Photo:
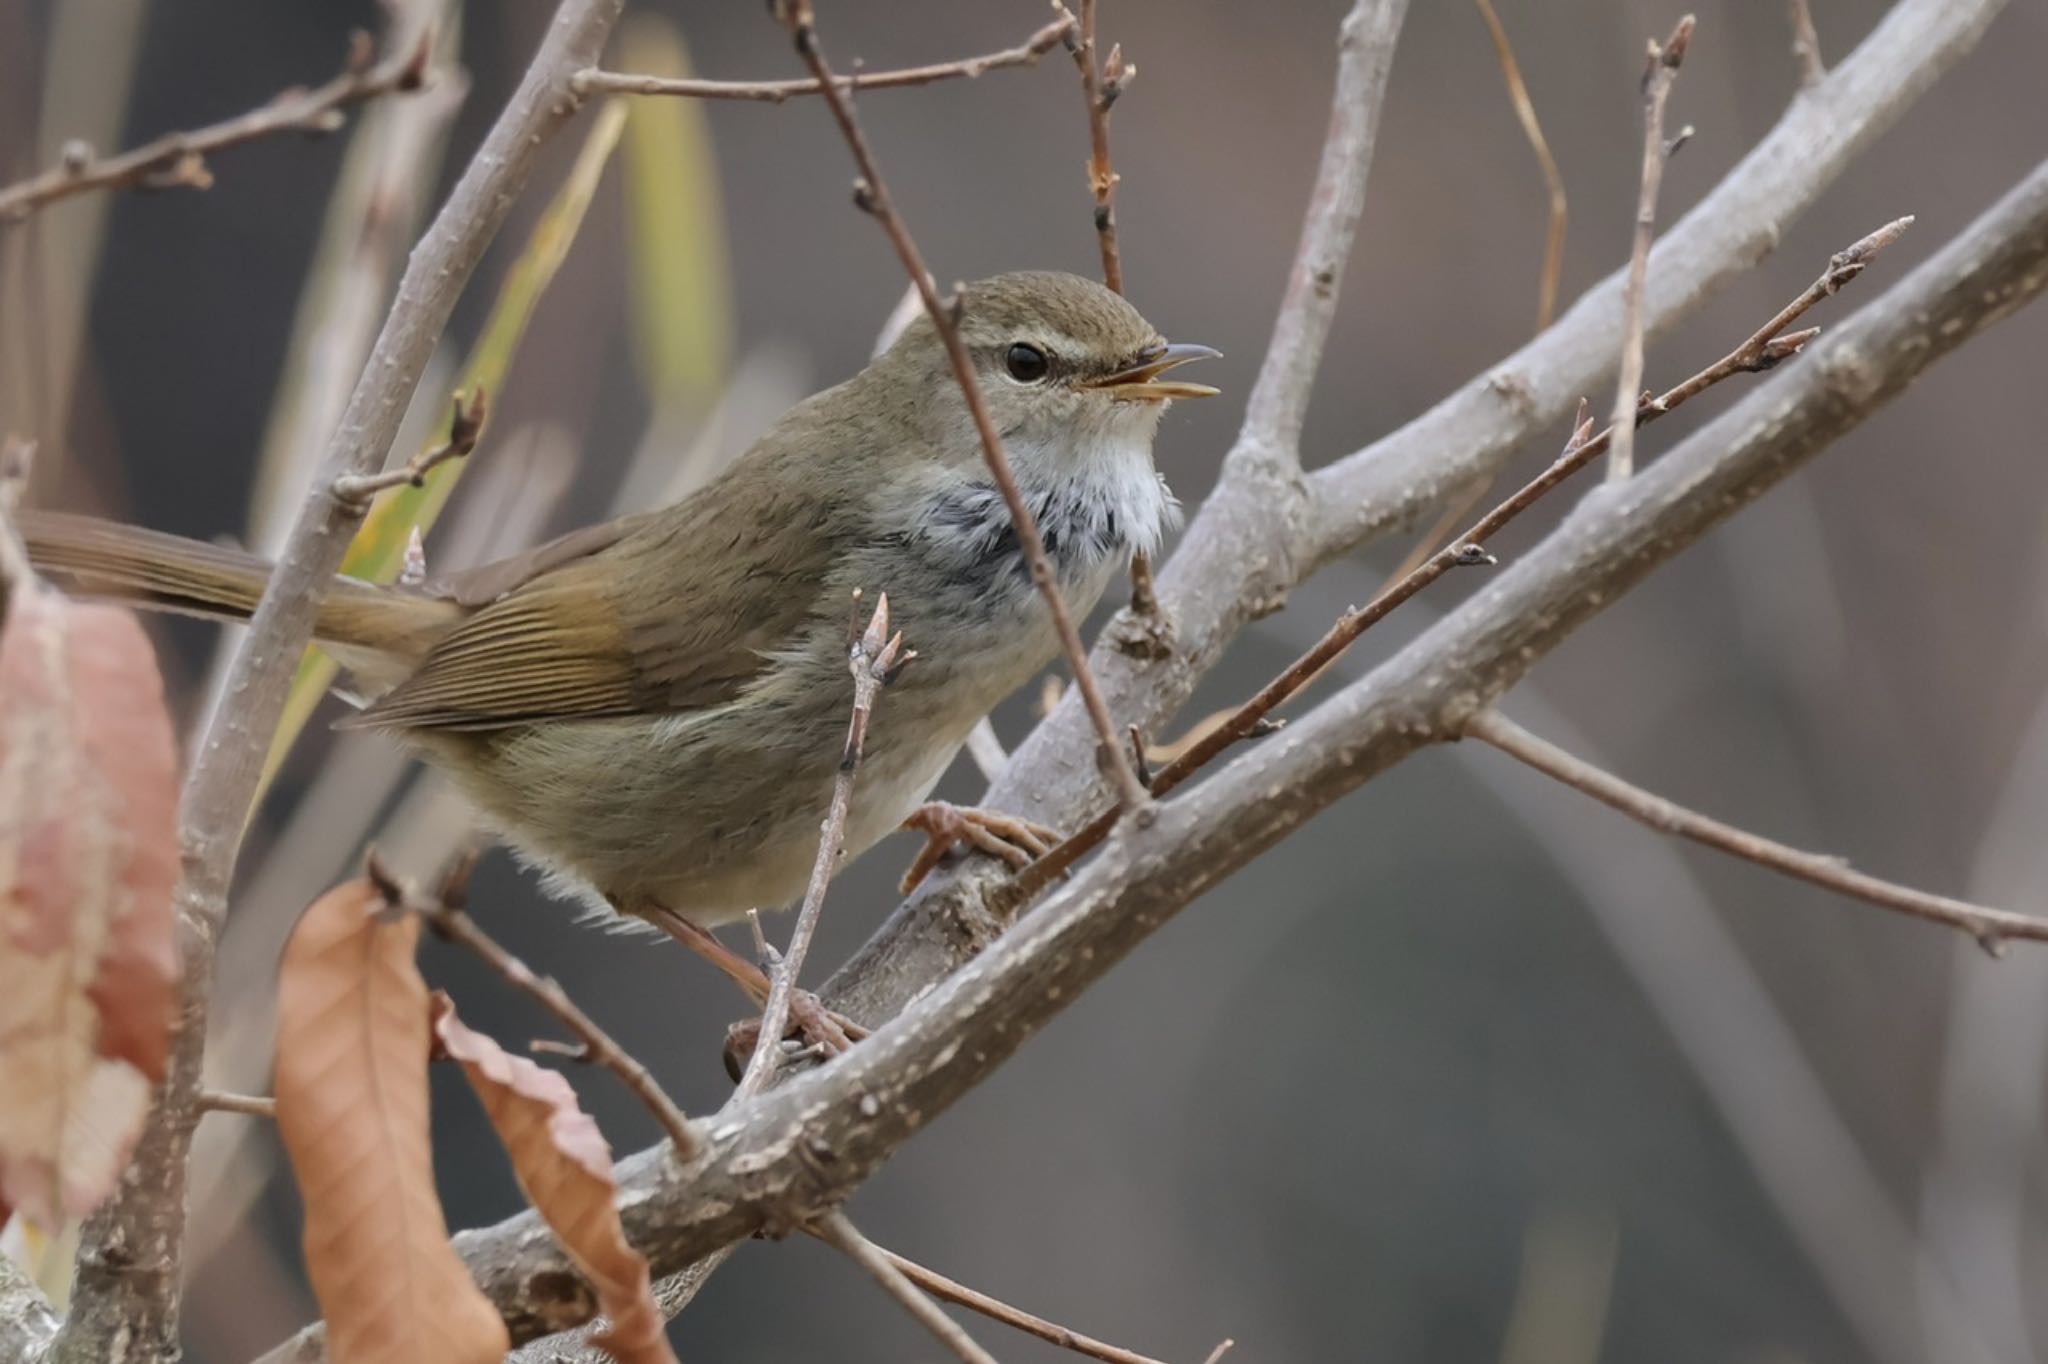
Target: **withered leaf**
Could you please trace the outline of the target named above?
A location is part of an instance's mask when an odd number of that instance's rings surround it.
[[[463,1025],[447,995],[435,992],[432,1025],[443,1050],[462,1067],[507,1150],[521,1188],[596,1291],[609,1328],[591,1339],[622,1364],[676,1364],[652,1290],[647,1261],[626,1243],[614,1200],[611,1151],[593,1119],[580,1109],[574,1091],[562,1075],[504,1051],[496,1041]]]
[[[329,1357],[337,1364],[496,1364],[510,1348],[506,1327],[451,1248],[431,1166],[427,1070],[429,1056],[428,991],[414,964],[419,922],[412,915],[386,916],[384,896],[366,879],[333,888],[307,909],[287,944],[281,965],[274,1088],[278,1125],[305,1203],[304,1247],[310,1279],[327,1325]]]
[[[113,1187],[146,1113],[150,1084],[163,1073],[178,981],[171,903],[177,868],[175,745],[153,651],[133,615],[117,607],[73,602],[38,581],[16,583],[0,631],[0,1097],[0,1198],[49,1226],[86,1213]]]

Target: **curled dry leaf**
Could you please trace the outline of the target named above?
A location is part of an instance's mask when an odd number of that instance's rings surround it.
[[[305,1203],[304,1247],[310,1279],[327,1325],[329,1358],[337,1364],[494,1364],[510,1349],[506,1327],[451,1248],[431,1166],[428,1097],[428,991],[413,962],[420,924],[411,914],[387,916],[385,897],[366,879],[333,888],[306,910],[286,947],[280,971],[275,1092],[278,1125]]]
[[[32,578],[14,585],[0,632],[0,1199],[50,1226],[88,1211],[113,1187],[145,1115],[151,1083],[163,1075],[177,983],[171,898],[177,870],[175,745],[153,652],[135,618],[117,607],[73,602]]]
[[[433,1001],[433,1030],[444,1052],[461,1065],[510,1156],[523,1192],[597,1291],[609,1328],[592,1339],[622,1364],[676,1364],[652,1290],[646,1259],[626,1243],[617,1210],[610,1149],[593,1119],[580,1109],[573,1089],[561,1075],[503,1050],[496,1041],[463,1025],[447,995],[437,992]]]

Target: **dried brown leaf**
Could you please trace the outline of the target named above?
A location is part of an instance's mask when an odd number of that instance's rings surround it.
[[[329,1358],[340,1364],[497,1364],[510,1347],[506,1327],[451,1248],[431,1166],[428,1099],[428,991],[413,962],[420,924],[412,915],[387,916],[385,896],[366,879],[333,888],[306,910],[286,947],[280,971],[275,1092],[278,1125],[306,1207],[304,1245],[310,1278],[327,1325]]]
[[[493,1039],[466,1027],[456,1015],[451,999],[437,991],[433,1001],[433,1029],[445,1053],[461,1065],[509,1153],[518,1183],[594,1288],[610,1327],[592,1340],[623,1364],[676,1364],[652,1290],[646,1259],[626,1243],[616,1207],[611,1151],[593,1119],[580,1109],[574,1091],[561,1074],[504,1051]]]
[[[177,870],[175,745],[152,649],[132,614],[112,606],[76,603],[31,578],[13,587],[0,633],[0,1096],[0,1199],[51,1225],[89,1211],[113,1186],[146,1112],[150,1083],[163,1075],[177,982],[171,898]]]

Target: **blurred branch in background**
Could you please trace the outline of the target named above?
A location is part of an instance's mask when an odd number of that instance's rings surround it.
[[[286,91],[261,108],[204,128],[168,134],[140,147],[102,159],[87,142],[71,141],[64,144],[58,163],[35,177],[0,188],[0,226],[21,221],[48,204],[73,195],[118,187],[207,189],[213,182],[207,156],[257,139],[291,133],[326,133],[340,128],[346,108],[384,95],[421,89],[430,59],[433,37],[429,31],[377,61],[371,38],[358,33],[343,72],[319,87]]]
[[[1539,333],[1553,322],[1561,277],[1569,207],[1566,188],[1524,80],[1508,34],[1491,0],[1475,0],[1496,52],[1510,103],[1536,160],[1544,182],[1548,206],[1542,266],[1539,277],[1536,329]]]

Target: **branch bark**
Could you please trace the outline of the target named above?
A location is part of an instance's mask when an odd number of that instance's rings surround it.
[[[655,1152],[630,1157],[619,1170],[628,1235],[666,1273],[744,1236],[790,1230],[844,1198],[914,1133],[998,1066],[1021,1042],[1184,906],[1337,799],[1423,747],[1453,738],[1551,649],[1662,564],[1862,421],[1953,348],[2048,289],[2048,164],[2044,164],[1948,246],[1782,374],[1631,480],[1590,494],[1549,539],[1383,665],[1189,794],[1162,804],[1151,827],[1123,824],[1100,856],[1002,937],[847,1054],[727,1113],[703,1159],[678,1169]],[[562,1288],[571,1270],[530,1213],[456,1241],[519,1338],[562,1326]]]
[[[320,465],[269,585],[234,658],[221,697],[194,752],[181,803],[182,878],[177,893],[184,977],[171,1064],[121,1187],[83,1228],[72,1308],[48,1355],[63,1364],[177,1357],[187,1157],[199,1110],[197,1103],[213,955],[244,826],[269,743],[319,604],[359,520],[357,508],[333,492],[337,478],[374,472],[383,463],[418,380],[468,279],[522,188],[548,135],[569,120],[580,104],[569,85],[574,73],[595,61],[623,0],[563,0],[525,76],[408,262],[395,302]]]

